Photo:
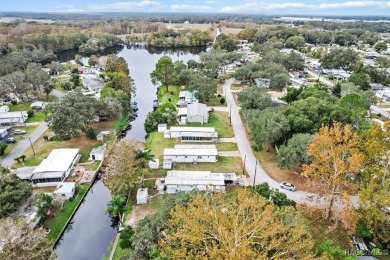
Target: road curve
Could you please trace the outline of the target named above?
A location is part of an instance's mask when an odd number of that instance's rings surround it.
[[[289,199],[291,199],[300,204],[304,204],[313,206],[316,205],[327,205],[328,197],[313,193],[298,190],[293,192],[279,188],[279,183],[272,179],[265,171],[257,160],[253,152],[243,124],[240,116],[239,111],[232,94],[230,87],[234,80],[230,79],[224,83],[223,88],[226,95],[227,106],[230,110],[231,122],[238,148],[242,159],[245,164],[245,168],[250,176],[248,180],[250,185],[264,183],[262,182],[267,182],[271,188],[274,188],[286,194]],[[351,196],[351,200],[354,205],[357,206],[358,196]],[[337,207],[343,207],[343,202],[339,200],[335,205]]]

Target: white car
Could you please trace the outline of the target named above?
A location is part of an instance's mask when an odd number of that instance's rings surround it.
[[[296,188],[293,184],[285,182],[284,182],[280,184],[280,187],[287,190],[294,191],[296,190]]]
[[[24,134],[27,132],[25,130],[17,129],[12,132],[15,134]]]

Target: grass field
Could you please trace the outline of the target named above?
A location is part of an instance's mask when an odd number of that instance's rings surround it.
[[[90,163],[82,165],[85,169],[87,171],[95,171],[97,170],[99,165],[100,165],[101,161],[95,161],[92,163]]]
[[[49,239],[53,240],[57,239],[67,222],[74,210],[80,202],[84,195],[87,191],[90,184],[81,184],[80,188],[76,198],[71,201],[66,201],[63,206],[62,212],[59,207],[56,206],[52,208],[50,214],[44,222],[44,226],[50,229],[50,231],[48,235]]]
[[[190,29],[195,29],[203,31],[206,31],[210,29],[211,28],[211,24],[194,24],[176,23],[165,23],[168,29],[183,29],[181,28]]]
[[[173,168],[175,170],[198,171],[208,171],[220,173],[236,173],[236,175],[242,175],[243,173],[243,165],[242,161],[240,157],[219,157],[218,162],[214,163],[200,163],[196,164],[186,163],[176,163]]]
[[[171,103],[176,107],[179,97],[180,87],[178,86],[174,86],[170,85],[168,88],[169,91],[166,91],[166,87],[163,87],[163,86],[159,88],[158,98],[159,102],[162,102],[162,104],[169,103]],[[168,100],[171,99],[171,101]]]
[[[32,105],[32,101],[27,101],[25,102],[20,102],[17,104],[16,105],[8,104],[9,110],[10,112],[17,111],[28,111],[30,108],[31,103]]]
[[[230,120],[227,112],[223,112],[215,111],[209,115],[209,122],[206,124],[201,125],[199,124],[189,124],[188,126],[210,127],[214,127],[220,138],[229,138],[234,137],[234,133],[232,127],[230,123]]]
[[[26,123],[30,123],[43,122],[45,120],[46,116],[47,115],[43,112],[34,112],[34,116],[33,117],[29,117],[25,122]]]

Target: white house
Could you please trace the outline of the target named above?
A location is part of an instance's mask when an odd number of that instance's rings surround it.
[[[198,100],[195,96],[195,93],[191,91],[180,91],[179,94],[179,101],[186,101],[188,104],[198,102]]]
[[[218,134],[213,127],[172,127],[168,130],[164,131],[164,138],[180,138],[182,142],[214,142],[218,140]]]
[[[218,158],[218,152],[215,146],[207,145],[192,145],[191,147],[184,145],[176,145],[175,148],[164,148],[164,160],[171,160],[172,162],[185,163],[211,162],[217,162]]]
[[[136,197],[138,206],[140,204],[147,204],[148,193],[148,189],[146,188],[139,188],[137,191],[137,195]]]
[[[199,124],[207,123],[208,121],[209,116],[207,107],[205,104],[199,103],[192,103],[187,105],[187,111],[186,122],[189,123],[201,123]]]
[[[103,160],[106,147],[106,144],[103,145],[92,149],[89,155],[89,160],[94,160],[101,161]]]
[[[28,115],[26,111],[17,111],[15,112],[0,112],[0,125],[2,126],[15,125],[22,124],[28,119]]]
[[[1,106],[0,108],[0,112],[9,112],[9,107],[7,106]]]
[[[56,186],[64,180],[68,176],[76,162],[77,162],[80,156],[79,153],[79,149],[53,149],[49,155],[35,169],[31,178],[33,185],[42,187],[43,186]]]
[[[74,196],[76,185],[74,182],[63,182],[59,184],[58,184],[54,192],[54,196],[55,195],[57,199],[62,200],[68,200]]]
[[[30,106],[31,109],[36,110],[44,110],[46,105],[45,102],[39,101],[35,101],[37,102],[32,103]]]
[[[225,190],[225,184],[224,175],[221,173],[212,173],[208,171],[168,171],[164,181],[167,193],[172,194],[182,192],[187,192],[196,189],[200,191],[220,192]]]

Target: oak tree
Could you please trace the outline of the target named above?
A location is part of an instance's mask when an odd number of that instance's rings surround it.
[[[156,64],[155,68],[150,75],[152,80],[153,84],[157,84],[159,83],[166,87],[167,92],[168,90],[169,85],[173,82],[174,78],[174,65],[171,58],[168,56],[164,56],[160,58]]]

